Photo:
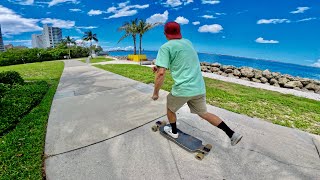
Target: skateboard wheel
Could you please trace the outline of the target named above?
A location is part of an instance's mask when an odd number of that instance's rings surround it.
[[[205,151],[210,152],[211,148],[212,150],[212,145],[211,144],[207,144],[204,148]]]
[[[152,131],[155,132],[158,130],[158,126],[154,125],[153,127],[152,125]]]
[[[198,153],[195,157],[197,158],[195,159],[202,160],[204,158],[204,154],[202,153]]]
[[[161,121],[157,121],[155,124],[159,126],[163,124],[162,123]]]

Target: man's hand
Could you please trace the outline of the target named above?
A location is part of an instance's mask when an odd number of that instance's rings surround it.
[[[152,67],[153,73],[156,73],[158,69],[157,66],[154,66]]]
[[[152,98],[155,102],[159,97],[159,95],[158,94],[154,94],[152,97]]]

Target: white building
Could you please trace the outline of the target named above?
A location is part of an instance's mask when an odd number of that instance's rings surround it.
[[[32,44],[33,48],[50,48],[50,47],[54,48],[57,44],[61,43],[62,39],[62,31],[60,28],[56,27],[51,27],[47,25],[45,25],[44,24],[42,33],[41,35],[33,34],[32,37]]]
[[[4,45],[3,42],[2,34],[1,29],[1,24],[0,26],[0,51],[5,51]]]
[[[41,35],[36,34],[32,34],[32,47],[35,48],[44,48],[43,39],[42,33]]]

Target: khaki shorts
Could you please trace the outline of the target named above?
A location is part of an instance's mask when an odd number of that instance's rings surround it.
[[[206,100],[206,96],[205,94],[191,97],[178,97],[174,96],[170,93],[167,97],[167,108],[173,112],[177,112],[185,103],[187,103],[190,109],[190,112],[194,114],[198,114],[199,115],[207,113]]]

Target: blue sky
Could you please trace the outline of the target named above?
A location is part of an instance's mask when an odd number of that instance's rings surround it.
[[[320,3],[315,0],[304,1],[300,0],[266,0],[262,1],[250,0],[134,0],[127,1],[86,0],[0,0],[0,21],[5,44],[24,45],[31,46],[31,34],[40,34],[44,23],[63,28],[63,36],[71,36],[80,41],[84,31],[90,29],[98,35],[99,43],[105,50],[118,48],[129,49],[133,46],[132,39],[128,38],[118,44],[117,43],[122,34],[116,30],[125,22],[136,18],[147,19],[148,23],[158,22],[176,21],[181,24],[183,37],[191,40],[198,52],[204,52],[273,60],[304,65],[320,66]],[[163,34],[163,26],[159,26],[145,34],[143,41],[143,48],[149,50],[157,50],[166,40]]]

